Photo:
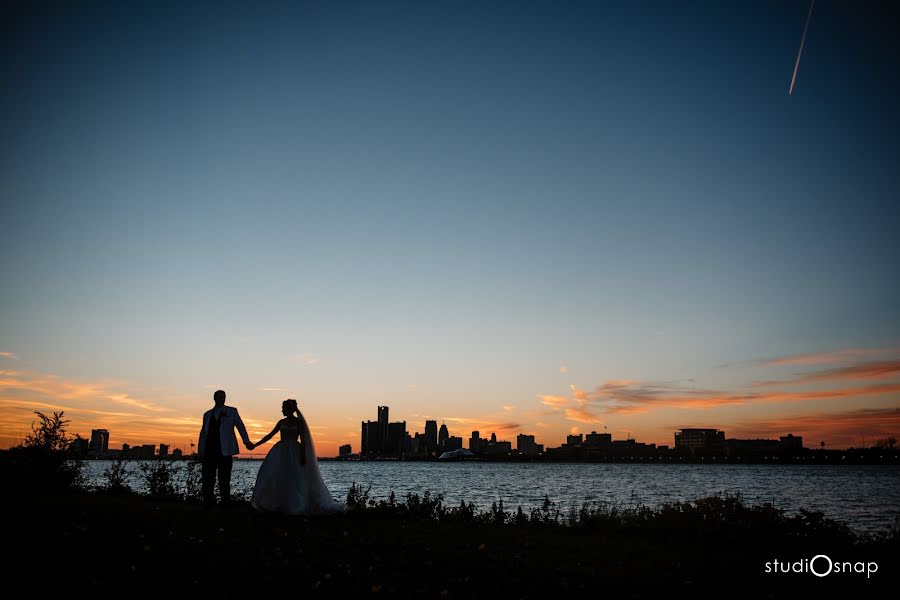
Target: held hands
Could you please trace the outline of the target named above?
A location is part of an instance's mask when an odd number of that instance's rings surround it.
[[[246,446],[248,450],[252,451],[256,448],[258,444],[251,443]]]

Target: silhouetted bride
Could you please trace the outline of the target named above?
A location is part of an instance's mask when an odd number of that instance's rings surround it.
[[[271,432],[258,442],[254,447],[264,444],[280,431],[281,440],[272,447],[259,469],[251,503],[256,510],[294,515],[331,514],[345,512],[345,504],[334,500],[322,478],[309,428],[294,399],[283,401],[282,410],[285,418],[279,421]]]

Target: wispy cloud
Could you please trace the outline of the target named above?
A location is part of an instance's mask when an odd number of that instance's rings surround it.
[[[573,385],[570,399],[559,396],[540,396],[542,403],[558,411],[563,408],[571,421],[590,417],[574,409],[578,408],[608,414],[626,414],[645,413],[658,407],[693,408],[705,408],[756,403],[780,403],[837,399],[853,400],[900,393],[900,358],[862,361],[866,358],[882,357],[900,352],[899,348],[853,348],[822,353],[791,356],[755,361],[768,366],[832,364],[838,362],[850,363],[831,368],[799,373],[788,379],[759,381],[735,390],[698,389],[693,379],[670,382],[643,382],[624,379],[610,380],[597,387],[591,392],[586,392]],[[807,389],[795,390],[796,386],[806,386]]]
[[[900,407],[891,408],[863,408],[838,412],[817,412],[773,418],[740,421],[729,427],[727,433],[729,437],[766,437],[775,438],[788,432],[804,436],[804,446],[817,447],[820,441],[826,441],[826,447],[842,447],[872,445],[876,439],[897,435],[900,430]]]
[[[789,380],[773,380],[757,382],[754,386],[761,387],[779,385],[794,385],[823,382],[880,379],[890,378],[900,376],[900,360],[869,362],[854,365],[805,373],[796,374],[794,378]]]
[[[664,407],[695,409],[762,403],[780,403],[837,399],[853,400],[899,393],[900,381],[878,382],[874,380],[900,377],[900,361],[882,361],[801,374],[792,380],[758,382],[744,389],[722,390],[697,388],[690,379],[690,386],[680,382],[644,382],[623,379],[607,381],[590,392],[571,386],[571,397],[544,394],[537,398],[554,412],[562,412],[568,420],[582,422],[598,422],[603,414],[633,415]],[[801,390],[789,389],[795,386],[838,382],[858,383],[850,386],[832,386]],[[788,389],[771,389],[777,386]]]
[[[585,408],[574,406],[566,407],[564,412],[566,419],[573,421],[584,423],[595,424],[601,422],[601,418]]]
[[[128,393],[120,391],[124,384],[114,380],[83,381],[66,379],[52,374],[36,373],[21,371],[0,371],[0,394],[11,392],[19,392],[52,398],[58,400],[104,400],[153,412],[164,412],[172,410],[147,401],[131,397]]]
[[[108,379],[90,381],[69,379],[46,373],[4,370],[0,374],[0,439],[6,444],[21,442],[18,432],[29,429],[35,412],[64,411],[67,417],[76,421],[82,433],[87,422],[89,428],[105,427],[111,430],[115,429],[118,435],[140,436],[152,431],[169,436],[181,435],[183,440],[196,426],[196,418],[192,420],[195,425],[180,432],[166,424],[166,419],[172,418],[173,409],[145,397],[135,396],[124,382]],[[147,441],[161,441],[176,439],[172,437],[151,438],[142,437]],[[169,399],[183,400],[176,395],[164,395]]]
[[[572,394],[572,396],[581,407],[584,403],[588,401],[588,393],[583,390],[579,389],[576,385],[572,384],[570,387]]]
[[[100,416],[134,419],[142,416],[137,413],[92,409],[74,405],[68,405],[53,401],[45,401],[20,399],[0,398],[0,409],[8,409],[15,408],[25,410],[32,415],[34,411],[47,411],[51,410]],[[0,423],[4,422],[5,417],[9,413],[5,410],[0,410]]]
[[[492,432],[505,432],[516,431],[520,429],[521,424],[514,422],[494,421],[482,418],[462,417],[446,417],[443,420],[451,424],[455,424],[461,427],[465,427],[471,430],[478,430],[484,438]],[[461,437],[467,437],[466,434]]]
[[[303,353],[293,356],[292,358],[293,361],[304,366],[316,366],[321,362],[319,357],[314,354],[310,353]]]
[[[258,391],[273,392],[278,392],[285,391],[281,388],[269,387],[261,387],[263,388],[258,388],[257,387]]]
[[[571,394],[572,398],[567,398],[563,396],[551,395],[544,395],[538,396],[540,402],[551,409],[551,414],[561,412],[567,420],[583,423],[599,423],[601,420],[599,416],[595,414],[586,406],[589,400],[589,394],[585,391],[574,385],[570,385]]]
[[[887,348],[852,348],[823,352],[764,359],[758,362],[770,366],[801,365],[828,364],[837,364],[857,361],[878,356],[888,356],[900,354],[900,348],[895,347]]]
[[[167,412],[173,410],[169,408],[159,406],[150,402],[137,399],[131,397],[125,393],[108,393],[106,396],[107,399],[120,404],[137,407],[150,412]]]
[[[18,360],[19,358],[17,355],[11,352],[0,352],[0,357],[12,360]]]
[[[538,397],[541,403],[554,409],[563,409],[571,403],[570,399],[563,396],[551,395],[540,395]]]
[[[590,402],[604,413],[615,414],[627,414],[644,413],[655,407],[672,406],[683,408],[704,408],[725,405],[743,404],[748,400],[746,395],[725,393],[714,390],[706,390],[686,387],[680,384],[667,382],[651,383],[643,383],[631,380],[611,380],[603,384],[587,395]]]
[[[602,386],[590,395],[592,403],[598,405],[601,411],[610,414],[630,414],[646,412],[654,408],[664,407],[687,408],[704,408],[755,403],[775,403],[835,399],[849,400],[900,392],[900,383],[891,383],[843,388],[824,389],[805,391],[738,392],[724,392],[713,390],[695,390],[673,389],[657,385],[641,385],[608,389]]]

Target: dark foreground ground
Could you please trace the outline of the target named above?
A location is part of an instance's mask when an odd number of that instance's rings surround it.
[[[604,531],[576,528],[408,521],[395,516],[368,513],[326,518],[278,517],[257,514],[245,505],[210,511],[184,502],[162,502],[135,496],[107,496],[87,493],[13,494],[2,499],[3,536],[8,553],[3,565],[7,581],[23,582],[33,597],[176,597],[256,597],[284,594],[340,598],[366,594],[432,598],[595,598],[612,594],[626,598],[688,597],[825,598],[897,592],[897,540],[855,544],[804,539],[774,541],[745,535],[739,540],[668,529]],[[823,553],[835,560],[877,562],[879,571],[867,579],[866,573],[834,574],[819,578],[811,574],[765,574],[765,562],[808,559]]]

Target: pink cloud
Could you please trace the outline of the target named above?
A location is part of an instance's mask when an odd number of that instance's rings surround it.
[[[764,381],[753,384],[758,387],[778,385],[794,385],[830,381],[853,380],[882,379],[900,376],[900,360],[869,362],[837,368],[798,374],[792,380],[782,380]]]
[[[789,356],[769,359],[763,359],[762,363],[769,366],[827,364],[835,364],[856,361],[867,357],[896,355],[900,352],[900,348],[893,347],[891,348],[855,348],[824,352]]]

